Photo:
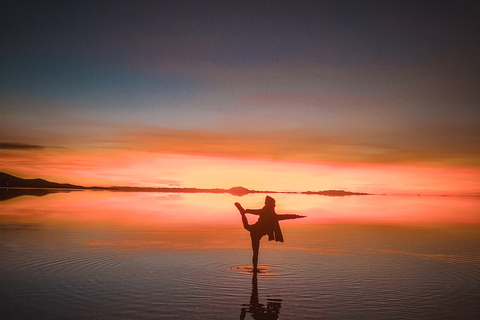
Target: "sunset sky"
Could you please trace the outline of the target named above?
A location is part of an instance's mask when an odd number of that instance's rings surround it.
[[[480,15],[476,1],[95,1],[1,1],[0,10],[0,171],[28,178],[41,177],[52,181],[89,185],[107,185],[214,187],[227,188],[240,185],[251,189],[289,191],[338,189],[378,193],[480,193]]]

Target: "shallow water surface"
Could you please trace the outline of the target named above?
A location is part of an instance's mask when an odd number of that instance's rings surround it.
[[[0,314],[2,319],[296,319],[372,319],[475,319],[480,313],[480,227],[479,198],[364,196],[335,198],[303,195],[274,195],[278,203],[277,212],[305,214],[308,218],[281,222],[286,243],[272,243],[263,238],[260,250],[260,272],[256,276],[251,273],[251,251],[248,233],[242,228],[240,217],[233,203],[238,201],[250,208],[261,207],[264,195],[251,195],[239,198],[230,195],[199,194],[116,193],[83,191],[11,198],[0,203]]]

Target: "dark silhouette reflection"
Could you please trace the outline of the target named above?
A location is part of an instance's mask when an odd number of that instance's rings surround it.
[[[250,235],[252,244],[253,256],[252,260],[254,273],[257,272],[258,260],[260,241],[264,235],[268,235],[269,241],[274,241],[272,240],[283,242],[284,240],[283,235],[280,228],[279,221],[282,220],[302,218],[306,216],[302,216],[294,214],[277,214],[275,211],[276,202],[271,196],[266,196],[265,201],[265,206],[261,209],[244,209],[238,201],[235,205],[240,212],[244,228],[250,232]],[[254,224],[248,224],[248,221],[246,217],[246,213],[258,215],[259,216],[258,221]]]
[[[62,190],[60,191],[48,189],[24,189],[4,188],[0,188],[0,201],[4,201],[12,199],[17,197],[24,196],[34,196],[41,197],[49,194],[61,192],[70,192],[68,191]]]
[[[267,299],[267,305],[262,304],[259,302],[258,289],[257,277],[257,273],[254,273],[252,277],[252,291],[250,300],[249,304],[243,304],[241,310],[240,315],[240,319],[245,319],[247,313],[250,313],[255,320],[265,320],[278,319],[278,314],[279,316],[282,300],[280,299]]]

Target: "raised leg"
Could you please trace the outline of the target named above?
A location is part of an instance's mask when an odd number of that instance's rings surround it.
[[[242,222],[245,229],[249,231],[251,230],[250,226],[246,217],[244,208],[238,203],[235,203],[235,205],[239,211],[241,215],[242,219]]]

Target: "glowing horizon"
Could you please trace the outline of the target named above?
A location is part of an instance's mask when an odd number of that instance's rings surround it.
[[[184,187],[211,188],[226,188],[242,186],[252,190],[267,191],[291,191],[295,192],[339,189],[347,191],[380,194],[449,194],[453,195],[466,194],[476,194],[480,187],[477,177],[480,173],[477,169],[419,165],[381,165],[323,164],[251,159],[218,158],[201,156],[167,155],[160,156],[156,154],[135,152],[131,153],[120,152],[115,154],[106,154],[87,157],[75,155],[36,156],[29,161],[22,157],[22,162],[29,165],[15,167],[18,158],[5,158],[4,165],[0,170],[25,178],[42,178],[55,182],[76,184],[86,186]],[[113,163],[111,159],[120,159]]]

